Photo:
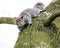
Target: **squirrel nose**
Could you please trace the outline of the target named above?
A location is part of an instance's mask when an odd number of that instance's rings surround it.
[[[16,25],[18,25],[19,21],[16,21]]]

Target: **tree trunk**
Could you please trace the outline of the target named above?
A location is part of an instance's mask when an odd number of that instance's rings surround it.
[[[46,16],[47,18],[46,14],[43,14],[43,13],[38,17],[37,17],[32,20],[32,25],[30,26],[29,24],[26,28],[25,26],[24,28],[20,33],[18,37],[17,41],[14,48],[60,48],[60,22],[59,24],[60,20],[59,17],[58,20],[57,18],[58,22],[54,19],[56,19],[56,18],[60,16],[60,12],[55,12],[57,13],[55,13],[47,19]],[[4,17],[5,18],[0,18],[0,23],[6,23],[11,24],[15,24],[14,20],[16,20],[14,18],[10,18]],[[56,7],[53,6],[57,4],[55,2],[53,5],[49,5],[49,7],[45,8],[48,10],[45,12],[50,12],[50,8],[51,9],[51,13],[57,11],[58,10],[59,11],[60,9],[60,5],[57,9]],[[47,26],[49,26],[52,22],[53,21],[55,20],[56,25],[55,27],[54,25],[49,27],[44,27]],[[45,21],[45,22],[43,21],[44,19]],[[54,9],[56,8],[56,10]],[[45,20],[45,19],[46,19],[47,20]],[[44,22],[44,23],[43,24],[43,22]],[[46,26],[44,26],[44,25],[45,25]],[[57,29],[57,27],[58,27],[58,28]],[[13,32],[13,31],[12,30],[12,32]]]
[[[49,17],[44,23],[44,25],[48,27],[56,18],[60,16],[60,12],[55,12],[57,13],[53,13],[52,16]]]

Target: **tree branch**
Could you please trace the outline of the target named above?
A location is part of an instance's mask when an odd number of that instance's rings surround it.
[[[4,17],[0,17],[0,24],[3,23],[11,24],[15,24],[15,23],[14,19],[16,18]]]

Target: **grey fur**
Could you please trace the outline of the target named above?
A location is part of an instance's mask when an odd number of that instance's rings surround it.
[[[38,16],[40,12],[44,10],[44,4],[40,2],[36,3],[38,4],[35,4],[34,8],[30,9],[25,9],[19,16],[16,20],[17,25],[20,26],[24,26],[26,24],[32,24],[32,21],[33,17],[34,17]],[[20,18],[23,16],[23,19]],[[17,22],[18,20],[18,24]]]

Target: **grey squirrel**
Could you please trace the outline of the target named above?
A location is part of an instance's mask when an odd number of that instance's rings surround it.
[[[32,20],[34,16],[35,17],[39,15],[45,8],[44,7],[45,5],[43,3],[39,2],[37,3],[36,3],[32,9],[30,9],[32,8],[26,9],[20,13],[22,14],[18,15],[20,16],[16,18],[16,25],[18,25],[18,27],[24,26],[26,24],[32,24]]]

